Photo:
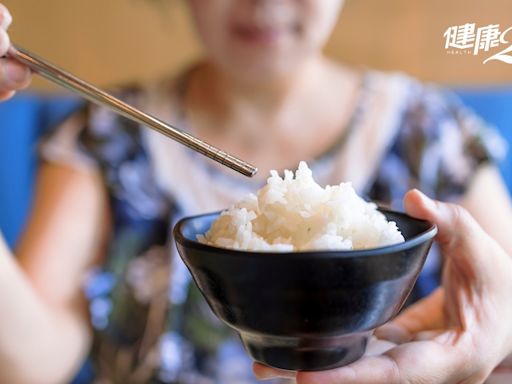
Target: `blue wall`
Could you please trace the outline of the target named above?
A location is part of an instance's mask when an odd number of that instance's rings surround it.
[[[0,104],[0,227],[9,245],[15,244],[29,212],[33,189],[35,172],[37,167],[37,149],[36,144],[39,137],[60,121],[64,119],[78,107],[78,101],[74,99],[54,96],[41,97],[33,94],[21,94],[10,100]]]

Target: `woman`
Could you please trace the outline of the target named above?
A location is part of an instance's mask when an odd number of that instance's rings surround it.
[[[0,330],[0,363],[14,368],[0,371],[0,382],[65,382],[76,370],[94,340],[92,354],[97,382],[117,383],[160,382],[200,382],[241,383],[252,382],[232,333],[223,328],[205,307],[182,264],[174,256],[172,264],[167,253],[171,225],[182,216],[223,208],[261,185],[270,169],[292,168],[301,160],[308,160],[321,184],[335,184],[349,179],[360,193],[398,208],[406,191],[416,186],[438,199],[457,201],[464,206],[507,252],[512,254],[510,202],[496,170],[489,164],[493,133],[443,91],[424,86],[404,75],[357,71],[331,62],[320,53],[343,4],[342,0],[308,1],[189,0],[190,8],[207,56],[179,78],[138,89],[123,90],[120,95],[130,102],[193,133],[202,138],[257,165],[261,169],[256,180],[246,179],[223,169],[168,140],[95,107],[88,106],[64,123],[42,146],[43,165],[40,172],[33,216],[17,251],[16,263],[3,252],[1,299],[5,313]],[[5,98],[28,81],[25,69],[16,66],[21,82],[7,74],[15,64],[3,58],[0,85]],[[489,330],[500,342],[500,353],[486,365],[486,373],[508,350],[508,329],[497,326]],[[495,246],[489,253],[494,267],[509,277],[502,250]],[[409,212],[442,224],[441,220],[413,199]],[[435,253],[426,264],[422,287],[428,288],[429,279],[439,270]],[[490,301],[504,303],[507,284]],[[502,313],[490,323],[505,324],[508,313]],[[5,31],[0,36],[3,53],[8,43]],[[479,287],[479,282],[470,281],[463,289]],[[447,223],[447,234],[460,226]],[[434,307],[440,309],[442,304],[437,293]],[[3,27],[10,20],[3,11]],[[471,379],[481,379],[480,370]],[[446,258],[455,250],[448,248]]]

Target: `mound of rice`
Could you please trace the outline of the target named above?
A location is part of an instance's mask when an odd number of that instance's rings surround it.
[[[311,171],[305,162],[301,162],[294,178],[293,172],[287,170],[282,179],[276,171],[272,171],[266,186],[259,190],[256,195],[252,194],[222,213],[204,236],[198,236],[198,241],[219,247],[243,250],[270,251],[341,250],[362,249],[371,248],[403,242],[404,239],[394,222],[388,222],[384,215],[378,211],[375,204],[366,202],[358,196],[350,183],[344,183],[334,186],[328,186],[324,189],[314,181]]]

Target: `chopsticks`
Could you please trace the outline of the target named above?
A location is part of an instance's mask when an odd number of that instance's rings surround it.
[[[27,65],[32,71],[53,82],[71,91],[80,95],[91,102],[107,108],[122,116],[154,130],[186,146],[191,149],[204,155],[223,165],[232,169],[246,176],[251,177],[255,175],[257,171],[256,167],[199,139],[132,106],[107,93],[85,81],[63,70],[30,52],[12,44],[8,52],[7,56]]]

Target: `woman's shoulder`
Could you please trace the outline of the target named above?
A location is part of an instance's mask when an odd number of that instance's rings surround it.
[[[55,147],[65,148],[73,146],[76,151],[83,153],[87,152],[88,156],[105,163],[116,163],[126,156],[133,156],[138,152],[143,152],[145,144],[142,138],[145,128],[107,108],[90,103],[85,103],[78,111],[50,133],[49,137],[43,141],[47,143],[59,143]],[[109,88],[109,93],[126,103],[150,115],[165,121],[177,124],[180,114],[180,75],[178,76],[166,76],[159,79],[138,83],[125,84]],[[46,144],[46,148],[50,145]]]
[[[403,99],[405,107],[413,108],[420,104],[429,105],[433,107],[445,107],[456,101],[456,99],[450,89],[439,84],[421,80],[407,73],[399,71],[387,71],[371,69],[363,71],[367,82],[374,92],[381,92],[389,94],[399,95]]]
[[[386,87],[399,91],[402,102],[398,120],[396,120],[396,134],[389,153],[394,162],[399,158],[419,180],[420,185],[433,187],[437,196],[461,195],[474,174],[481,164],[498,161],[504,154],[507,148],[497,130],[486,122],[476,113],[466,106],[462,102],[450,88],[434,83],[421,81],[411,76],[398,72],[385,72],[373,71],[371,75]]]
[[[494,130],[476,113],[464,105],[455,92],[448,87],[443,85],[421,80],[402,72],[390,72],[375,70],[368,70],[365,75],[370,90],[368,94],[375,99],[380,98],[382,103],[386,103],[388,107],[396,116],[399,136],[413,133],[425,135],[433,138],[442,135],[442,131],[458,131],[462,135],[473,135],[494,134]]]
[[[466,106],[449,86],[429,81],[422,80],[404,72],[398,71],[366,70],[365,76],[374,93],[392,95],[401,102],[397,104],[401,107],[403,114],[409,117],[420,118],[431,121],[434,119],[442,119],[471,120],[475,123],[485,125],[484,121],[480,119],[476,113]]]

